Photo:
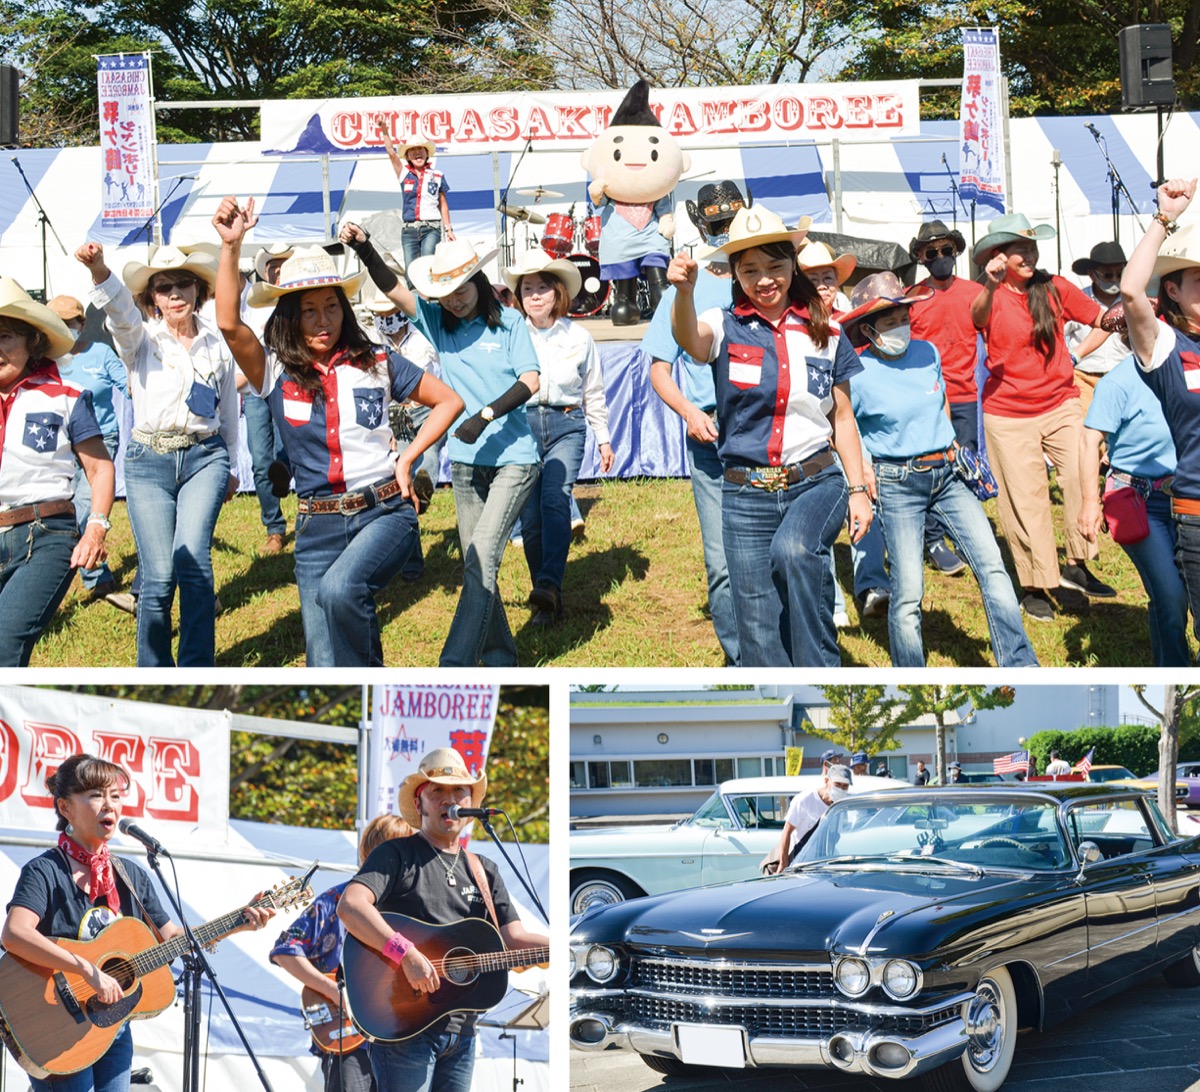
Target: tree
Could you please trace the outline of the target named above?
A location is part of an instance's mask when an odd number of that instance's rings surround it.
[[[809,725],[807,729],[810,733],[834,742],[848,755],[862,750],[872,754],[898,747],[898,733],[907,712],[908,704],[905,699],[886,696],[887,688],[881,685],[859,685],[839,686],[821,686],[822,695],[830,703],[829,719],[833,730],[822,732]]]
[[[909,723],[923,715],[931,715],[935,718],[937,778],[943,784],[947,783],[945,748],[946,714],[957,711],[960,724],[977,711],[1010,707],[1015,699],[1015,689],[1009,686],[990,688],[979,686],[945,684],[941,685],[914,685],[897,687],[908,698],[902,719]],[[970,707],[966,713],[958,712],[965,706]]]
[[[1200,686],[1183,686],[1168,683],[1165,687],[1162,711],[1155,708],[1145,696],[1146,685],[1135,685],[1131,687],[1141,704],[1158,720],[1161,727],[1158,750],[1159,766],[1158,801],[1160,809],[1174,832],[1178,832],[1175,794],[1180,726],[1186,706],[1200,696]]]

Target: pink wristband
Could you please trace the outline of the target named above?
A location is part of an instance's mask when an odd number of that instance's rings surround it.
[[[402,960],[409,950],[413,948],[414,944],[399,932],[394,932],[390,938],[381,950],[382,955],[399,967]]]

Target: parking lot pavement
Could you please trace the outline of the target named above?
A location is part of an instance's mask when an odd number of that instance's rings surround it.
[[[1094,1007],[1044,1033],[1025,1032],[1019,1038],[1013,1067],[1003,1092],[1200,1092],[1200,990],[1167,988],[1160,975],[1155,977]],[[839,1090],[843,1092],[904,1092],[912,1083],[854,1078],[827,1071],[792,1071],[768,1069],[714,1070],[712,1077],[667,1078],[650,1070],[637,1056],[620,1050],[601,1054],[571,1051],[571,1089],[575,1092],[640,1092],[657,1088],[667,1092],[709,1092],[754,1086],[758,1090]]]

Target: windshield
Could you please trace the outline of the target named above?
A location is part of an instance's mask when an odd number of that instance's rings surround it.
[[[1093,767],[1088,774],[1088,779],[1092,782],[1103,782],[1136,779],[1135,774],[1123,767],[1111,767],[1100,769]]]
[[[1071,859],[1057,820],[1057,806],[1050,802],[968,801],[948,797],[914,804],[878,804],[867,799],[842,801],[829,810],[797,860],[854,857],[934,858],[979,867],[1049,870],[1067,866]]]
[[[721,794],[718,790],[701,806],[687,822],[692,825],[713,828],[732,829],[733,824]]]

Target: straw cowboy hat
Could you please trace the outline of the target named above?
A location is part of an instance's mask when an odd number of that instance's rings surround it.
[[[956,248],[956,256],[963,253],[966,249],[965,237],[958,231],[950,228],[943,222],[937,219],[920,224],[917,234],[910,242],[909,253],[914,260],[920,260],[920,254],[929,243],[944,239],[950,240]]]
[[[860,323],[872,314],[896,307],[907,307],[931,298],[935,291],[929,286],[906,289],[896,274],[891,271],[884,271],[867,277],[854,288],[851,294],[852,309],[837,320],[854,346],[865,346],[868,340],[860,332]]]
[[[437,243],[433,255],[419,257],[412,262],[408,270],[409,280],[417,292],[426,298],[439,299],[449,296],[467,281],[498,253],[497,247],[483,254],[478,253],[467,239],[459,237],[454,240],[442,240]]]
[[[855,256],[850,254],[837,255],[827,243],[816,241],[807,241],[797,256],[798,267],[803,271],[830,266],[834,269],[839,287],[844,284],[856,268],[857,260]]]
[[[48,307],[35,301],[15,280],[7,276],[0,276],[0,317],[18,320],[36,328],[48,338],[50,343],[47,355],[53,360],[73,351],[75,338],[58,315]]]
[[[736,212],[729,229],[729,240],[721,246],[708,251],[704,256],[710,258],[722,255],[729,257],[741,251],[775,242],[789,242],[798,249],[802,243],[812,222],[811,216],[803,216],[795,229],[788,229],[778,215],[757,203],[751,208],[742,208]]]
[[[407,154],[410,149],[420,147],[425,148],[430,159],[436,155],[436,144],[431,140],[424,141],[413,138],[409,138],[400,142],[398,147],[400,158],[407,158]]]
[[[295,249],[293,244],[277,242],[268,244],[260,248],[254,259],[254,269],[260,281],[269,281],[267,266],[269,262],[276,260],[285,260],[293,255]]]
[[[1161,247],[1154,268],[1154,276],[1162,277],[1182,269],[1200,265],[1200,241],[1195,232],[1195,224],[1189,224],[1168,237]]]
[[[979,240],[975,245],[972,252],[972,259],[976,265],[984,265],[990,252],[996,248],[1015,241],[1024,240],[1040,241],[1055,238],[1057,233],[1054,228],[1047,224],[1032,226],[1026,216],[1020,213],[1013,213],[995,219],[991,222],[989,233]]]
[[[161,272],[176,271],[187,271],[206,283],[211,291],[215,286],[218,263],[214,257],[199,250],[188,253],[173,245],[158,247],[150,257],[148,263],[134,261],[126,264],[122,273],[123,282],[135,296],[145,291],[154,275]]]
[[[401,816],[414,830],[421,827],[421,817],[417,807],[417,794],[422,787],[429,783],[444,785],[462,785],[471,787],[471,807],[479,808],[486,792],[488,780],[485,772],[481,772],[475,777],[471,776],[461,755],[452,748],[438,748],[424,755],[417,770],[402,782],[397,795],[397,805]]]
[[[81,320],[85,319],[86,313],[82,302],[76,298],[68,295],[58,295],[49,300],[46,306],[58,316],[65,323],[76,319]]]
[[[1092,248],[1089,257],[1077,259],[1072,265],[1072,270],[1076,275],[1085,276],[1098,266],[1111,266],[1127,264],[1127,258],[1119,242],[1109,241],[1098,243]]]
[[[556,259],[538,246],[525,251],[514,265],[504,270],[502,274],[504,282],[515,295],[518,290],[518,285],[521,277],[534,274],[547,274],[557,279],[563,283],[571,300],[578,295],[582,287],[582,276],[577,267],[567,259]]]
[[[326,287],[341,287],[348,297],[357,292],[367,275],[364,271],[348,276],[342,275],[333,257],[320,246],[296,247],[280,269],[278,285],[260,281],[251,286],[247,301],[251,307],[268,307],[276,303],[281,296],[291,293]]]

